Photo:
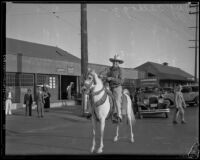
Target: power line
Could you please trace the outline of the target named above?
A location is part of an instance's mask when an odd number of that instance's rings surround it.
[[[47,13],[49,13],[55,16],[56,18],[61,20],[68,25],[70,25],[74,30],[76,27],[76,30],[80,30],[78,27],[70,23],[65,19],[61,17],[58,15],[56,15],[57,11],[50,11],[43,7],[39,5],[39,7],[40,7],[45,10],[49,12]],[[80,35],[80,33],[77,34]]]

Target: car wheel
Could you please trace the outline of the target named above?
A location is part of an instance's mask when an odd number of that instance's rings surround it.
[[[196,97],[195,99],[195,103],[198,107],[199,105],[199,97]]]
[[[169,105],[170,106],[174,104],[172,100],[168,99],[165,99],[165,101],[168,101]]]
[[[168,118],[168,113],[165,113],[165,118]]]

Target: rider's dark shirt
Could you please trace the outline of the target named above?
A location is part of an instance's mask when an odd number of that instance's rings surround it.
[[[113,77],[114,79],[109,81],[109,84],[110,88],[114,88],[120,86],[121,86],[122,82],[122,75],[120,67],[110,67],[108,74],[107,72],[107,77]]]

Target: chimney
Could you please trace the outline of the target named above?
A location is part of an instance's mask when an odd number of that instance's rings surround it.
[[[166,62],[163,63],[164,66],[168,66],[168,63]]]

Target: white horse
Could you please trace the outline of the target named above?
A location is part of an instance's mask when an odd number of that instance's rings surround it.
[[[87,93],[90,92],[90,103],[91,101],[90,113],[92,113],[92,119],[93,133],[92,146],[90,151],[93,152],[95,148],[96,143],[95,138],[97,126],[97,122],[100,122],[100,145],[98,149],[97,148],[97,153],[102,153],[104,145],[103,144],[104,131],[105,125],[105,121],[109,114],[111,110],[111,105],[109,101],[110,98],[105,89],[102,81],[95,72],[96,71],[89,71],[86,79],[84,83],[84,87],[87,91]],[[131,100],[128,94],[128,90],[124,90],[123,92],[124,98],[122,98],[122,114],[123,114],[127,117],[129,126],[130,128],[130,137],[131,142],[134,142],[134,136],[132,127],[135,122],[135,117],[133,113]],[[118,141],[119,133],[119,124],[117,124],[116,132],[116,136],[114,138],[114,142]]]

